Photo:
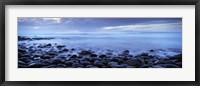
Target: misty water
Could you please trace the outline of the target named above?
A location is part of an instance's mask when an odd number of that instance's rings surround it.
[[[170,51],[170,55],[171,54],[175,51],[179,53],[183,52],[182,51],[182,34],[173,32],[174,33],[155,33],[151,32],[153,33],[143,33],[123,34],[82,34],[54,35],[22,35],[24,36],[32,38],[42,37],[43,38],[55,38],[53,39],[47,40],[43,40],[23,41],[19,41],[19,43],[34,44],[46,44],[48,43],[60,45],[64,45],[69,48],[86,49],[84,50],[89,49],[96,51],[108,49],[116,51],[127,50],[131,50],[135,52],[143,52],[147,50],[155,49],[166,50]]]

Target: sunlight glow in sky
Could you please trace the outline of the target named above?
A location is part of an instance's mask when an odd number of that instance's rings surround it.
[[[38,35],[49,34],[47,35],[56,34],[100,34],[119,33],[126,33],[145,32],[181,32],[182,30],[182,19],[180,18],[52,18],[44,18],[40,17],[36,18],[26,17],[21,17],[19,18],[18,19],[18,34],[21,35],[28,35],[26,34]]]

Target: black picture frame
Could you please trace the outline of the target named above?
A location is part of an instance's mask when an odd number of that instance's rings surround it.
[[[200,56],[198,52],[200,47],[199,44],[200,22],[200,0],[1,0],[0,11],[0,38],[0,56],[1,54],[0,61],[0,84],[3,86],[49,86],[47,85],[54,86],[94,86],[92,85],[101,86],[150,86],[191,86],[199,85],[199,63],[200,61],[199,56]],[[5,45],[6,47],[5,40],[5,16],[6,18],[5,11],[5,6],[7,5],[195,5],[195,48],[195,75],[195,81],[119,81],[91,81],[93,82],[87,81],[88,82],[78,81],[73,82],[71,81],[53,81],[55,82],[43,81],[5,81]]]

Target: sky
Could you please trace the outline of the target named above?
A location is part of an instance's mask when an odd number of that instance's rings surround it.
[[[68,18],[50,17],[46,17],[48,18],[42,17],[34,17],[36,18],[30,17],[19,17],[18,20],[18,34],[21,35],[47,35],[66,34],[111,34],[116,33],[114,34],[121,33],[133,33],[152,32],[182,32],[182,18]]]

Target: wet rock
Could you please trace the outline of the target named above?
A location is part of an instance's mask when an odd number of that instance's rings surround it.
[[[18,52],[22,53],[22,54],[26,53],[26,50],[24,49],[18,48]]]
[[[118,65],[118,63],[116,62],[110,62],[109,61],[108,66],[114,65]]]
[[[44,64],[37,62],[33,63],[32,63],[28,65],[28,67],[33,68],[39,68],[44,66]]]
[[[104,55],[100,55],[99,58],[107,58],[107,55],[103,54]]]
[[[169,59],[174,60],[176,59],[177,61],[182,62],[182,54],[178,54],[180,55],[174,55],[176,56],[169,57]]]
[[[49,59],[53,57],[49,55],[45,55],[40,58],[45,59]]]
[[[151,67],[153,68],[164,68],[164,67],[157,65],[153,66]]]
[[[61,51],[67,52],[68,51],[70,50],[66,48],[65,48]]]
[[[72,48],[71,51],[74,51],[75,49],[76,48]]]
[[[89,61],[81,61],[80,63],[85,66],[91,64]]]
[[[68,66],[73,66],[71,65],[75,62],[71,61],[67,61],[64,63]]]
[[[156,50],[149,50],[149,52],[154,52]]]
[[[79,55],[88,55],[93,54],[89,51],[84,50],[80,52]]]
[[[66,46],[62,45],[57,45],[57,48],[64,48]]]
[[[53,58],[52,60],[51,58],[51,64],[58,64],[62,63],[62,60],[57,58]]]
[[[90,57],[97,57],[97,55],[95,54],[91,54]]]
[[[72,55],[71,58],[77,58],[79,56],[75,55]]]
[[[158,66],[161,66],[165,68],[181,68],[179,66],[172,64],[158,64]]]
[[[35,53],[31,55],[33,55],[33,57],[42,57],[43,55],[44,54]]]
[[[144,64],[144,62],[139,59],[133,58],[130,59],[124,62],[127,64],[131,66],[140,66]]]
[[[24,62],[19,60],[18,63],[18,64],[23,65],[28,65]]]
[[[93,62],[101,60],[101,59],[96,57],[92,57],[91,59],[90,57],[90,62],[92,62],[93,64]]]
[[[27,66],[26,65],[18,64],[18,68],[27,68]]]
[[[129,50],[126,50],[122,52],[122,56],[128,56],[129,54]]]
[[[103,65],[103,63],[99,61],[95,61],[94,64],[94,65],[98,67],[102,67]]]

